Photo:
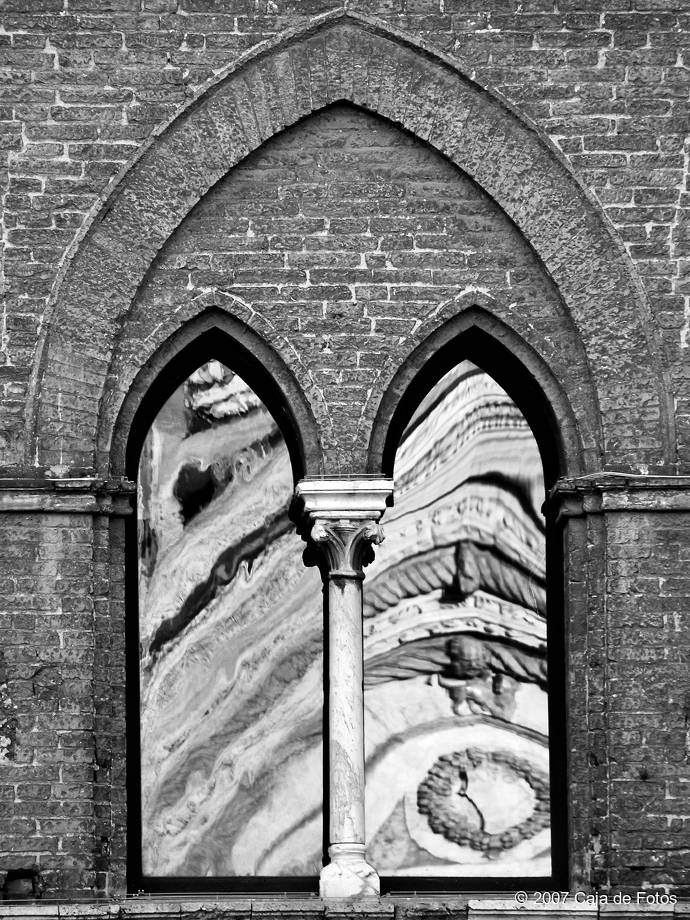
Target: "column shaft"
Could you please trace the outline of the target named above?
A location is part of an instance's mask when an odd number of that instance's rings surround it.
[[[328,738],[329,863],[321,870],[320,891],[322,897],[355,900],[379,895],[379,880],[375,870],[365,860],[365,808],[362,610],[363,566],[373,558],[372,545],[384,540],[379,522],[392,491],[391,480],[302,480],[296,488],[296,499],[302,504],[303,536],[323,554],[325,577],[328,583],[328,647],[329,651]]]
[[[340,843],[365,844],[364,808],[364,745],[363,722],[362,649],[362,586],[360,578],[331,575],[329,579],[329,663],[329,756],[330,808],[329,839],[331,844]]]

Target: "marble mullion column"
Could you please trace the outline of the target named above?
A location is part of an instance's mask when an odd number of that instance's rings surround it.
[[[373,557],[372,546],[383,542],[383,531],[378,522],[392,493],[392,481],[387,479],[362,480],[303,480],[297,485],[296,496],[303,509],[303,536],[321,553],[326,564],[325,576],[328,584],[328,738],[329,863],[321,871],[320,892],[323,898],[360,898],[379,895],[379,880],[376,872],[365,859],[364,768],[362,597],[363,568]]]

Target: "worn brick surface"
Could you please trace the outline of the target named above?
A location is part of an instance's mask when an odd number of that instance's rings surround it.
[[[367,412],[371,392],[381,388],[387,369],[397,367],[425,331],[442,322],[459,291],[491,291],[496,315],[536,342],[573,393],[587,393],[586,360],[575,332],[563,314],[558,294],[524,240],[489,197],[435,152],[377,117],[337,104],[267,143],[212,189],[164,246],[147,277],[120,338],[111,374],[122,394],[128,390],[145,354],[151,354],[186,318],[194,315],[208,290],[230,292],[236,300],[229,306],[268,339],[293,367],[317,412],[327,469],[338,474],[366,468]],[[578,413],[584,420],[591,408],[585,399],[578,401]]]
[[[620,244],[614,243],[600,210],[590,201],[557,154],[520,117],[463,75],[452,62],[411,47],[408,40],[367,20],[331,16],[261,46],[243,63],[224,72],[221,79],[166,129],[121,181],[88,231],[55,292],[56,301],[45,321],[45,338],[37,357],[28,407],[29,436],[24,449],[29,462],[61,470],[91,468],[97,417],[115,332],[129,311],[153,257],[196,202],[243,157],[300,116],[345,98],[404,126],[432,144],[477,181],[509,215],[546,266],[584,345],[602,428],[594,448],[609,468],[673,470],[678,462],[669,374],[645,297]],[[387,383],[384,375],[369,396],[367,411],[374,412]],[[349,431],[335,433],[341,453],[349,450]],[[341,457],[339,462],[355,468],[356,458]],[[530,337],[527,344],[539,353],[541,342]],[[638,431],[631,437],[629,420],[634,416]],[[552,356],[541,354],[548,366]]]
[[[601,802],[601,831],[609,836],[608,844],[617,857],[613,866],[604,847],[592,864],[604,884],[642,888],[645,883],[688,887],[688,852],[683,832],[687,825],[687,780],[689,699],[688,665],[690,652],[685,621],[690,597],[690,585],[683,560],[688,554],[688,516],[668,513],[646,516],[608,515],[606,530],[606,604],[600,627],[588,636],[602,680],[595,757],[607,799]]]
[[[0,807],[3,816],[0,840],[2,869],[25,868],[39,858],[51,886],[77,890],[94,884],[83,856],[92,849],[95,816],[93,796],[94,766],[94,605],[92,579],[93,539],[91,516],[5,515],[0,518],[3,552],[0,566],[2,589],[1,643],[6,664],[5,691],[17,724],[9,746],[0,753]]]
[[[672,474],[690,471],[690,371],[689,11],[681,0],[528,0],[347,0],[348,12],[368,18],[276,43],[286,29],[296,33],[339,6],[325,0],[6,0],[0,14],[0,243],[3,296],[0,319],[0,468],[9,476],[107,472],[120,407],[138,370],[182,321],[211,306],[235,314],[269,342],[293,373],[316,416],[328,472],[362,472],[379,401],[398,366],[437,326],[470,304],[463,292],[507,324],[549,370],[575,418],[568,473],[608,468]],[[0,514],[0,869],[40,866],[51,894],[112,894],[125,888],[124,606],[122,521],[81,515]],[[688,834],[690,818],[688,639],[688,511],[658,511],[652,511],[575,517],[567,525],[565,547],[571,880],[574,885],[690,892]],[[233,71],[241,56],[266,40],[277,48]],[[222,83],[179,115],[214,76]]]

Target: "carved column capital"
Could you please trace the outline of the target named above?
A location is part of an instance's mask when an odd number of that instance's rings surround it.
[[[332,520],[316,517],[309,533],[309,539],[322,551],[326,558],[330,577],[346,577],[363,578],[362,568],[373,560],[372,545],[380,545],[384,538],[383,528],[374,519],[366,520],[341,518],[336,520]]]
[[[383,478],[360,478],[347,480],[301,480],[296,487],[295,498],[299,508],[302,537],[320,550],[327,561],[330,577],[362,578],[362,568],[373,559],[372,547],[383,542],[383,531],[378,522],[392,496],[392,480]]]

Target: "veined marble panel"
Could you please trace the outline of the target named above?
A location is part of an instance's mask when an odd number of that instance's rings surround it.
[[[465,362],[444,378],[423,401],[403,437],[395,463],[396,504],[384,517],[386,537],[364,581],[364,655],[368,860],[383,876],[533,876],[550,874],[547,687],[542,469],[536,444],[519,410],[491,378]],[[143,449],[139,478],[141,706],[143,869],[150,876],[317,875],[322,847],[322,597],[319,573],[302,565],[303,545],[286,518],[293,483],[287,451],[273,419],[246,384],[214,361],[197,371],[162,407]]]
[[[153,425],[142,454],[139,478],[140,579],[139,584],[142,820],[143,873],[150,876],[234,876],[317,875],[322,864],[322,725],[323,685],[321,585],[319,573],[302,565],[303,544],[286,516],[292,493],[292,471],[285,445],[271,415],[244,382],[215,361],[200,368],[164,405]]]
[[[543,521],[539,509],[544,498],[542,467],[536,443],[519,409],[492,379],[466,361],[444,377],[422,402],[401,440],[395,463],[395,506],[384,518],[386,537],[367,573],[365,585],[365,699],[367,851],[370,861],[382,876],[509,877],[550,875],[551,871],[546,640],[545,550]]]

